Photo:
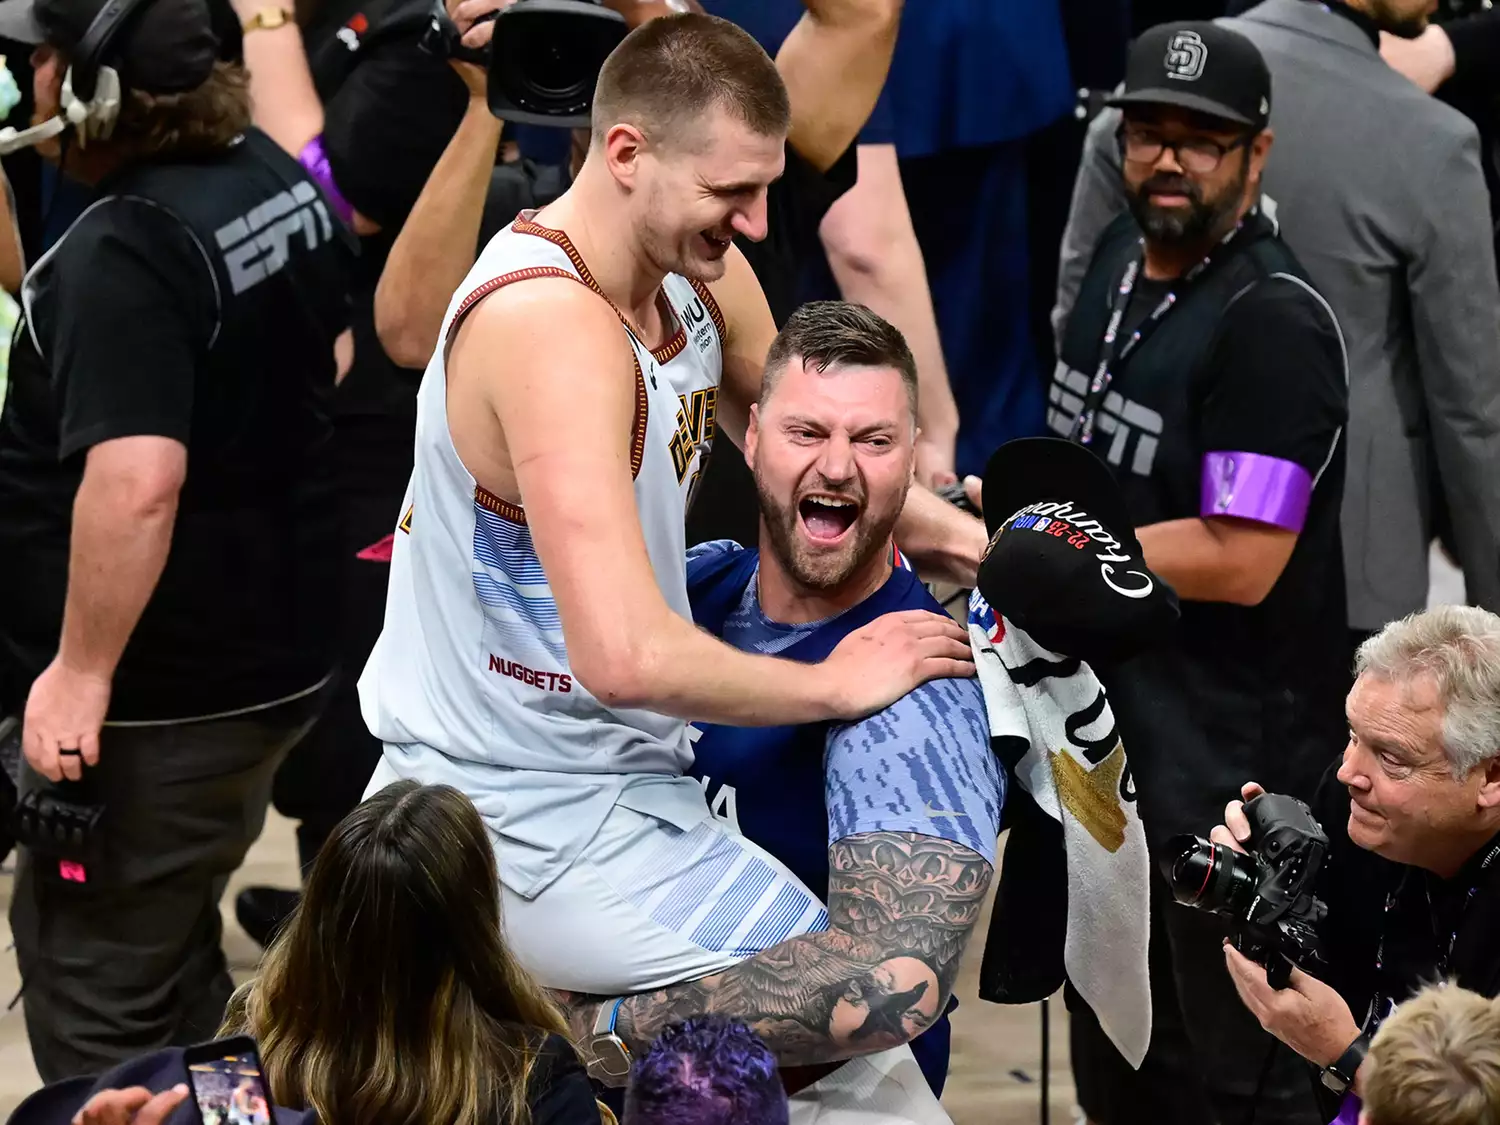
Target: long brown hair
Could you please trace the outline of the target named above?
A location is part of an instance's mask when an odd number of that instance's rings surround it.
[[[495,860],[483,824],[470,800],[450,787],[398,782],[377,793],[343,820],[324,845],[310,871],[301,905],[265,955],[258,978],[241,987],[230,1001],[222,1034],[249,1034],[257,1039],[271,1094],[283,1106],[315,1109],[324,1125],[490,1125],[498,1119],[516,1125],[530,1122],[525,1090],[544,1032],[567,1033],[560,1011],[514,958],[502,940]]]
[[[140,156],[171,155],[188,157],[205,155],[226,148],[253,123],[248,72],[241,63],[216,62],[209,77],[194,89],[174,94],[147,94],[132,89],[125,92],[111,140],[125,150]]]

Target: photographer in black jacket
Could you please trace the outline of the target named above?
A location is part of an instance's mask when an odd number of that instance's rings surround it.
[[[1322,1072],[1321,1089],[1330,1098],[1359,1090],[1364,1052],[1380,1023],[1423,984],[1446,978],[1486,997],[1500,996],[1500,617],[1480,608],[1446,606],[1393,622],[1359,648],[1356,665],[1358,678],[1346,701],[1350,735],[1341,764],[1325,778],[1313,811],[1330,839],[1330,854],[1316,890],[1329,909],[1320,931],[1322,962],[1314,975],[1294,969],[1288,989],[1268,987],[1265,970],[1226,944],[1225,955],[1239,995],[1265,1028]],[[1232,802],[1210,839],[1241,851],[1251,832],[1241,802]],[[1262,791],[1252,783],[1242,790],[1246,802]]]

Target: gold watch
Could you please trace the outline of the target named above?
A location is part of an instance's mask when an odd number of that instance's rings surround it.
[[[294,18],[294,13],[285,8],[275,7],[262,8],[242,23],[243,32],[248,33],[257,30],[273,30],[292,22]]]

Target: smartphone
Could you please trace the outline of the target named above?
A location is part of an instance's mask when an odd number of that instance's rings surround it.
[[[263,1074],[255,1042],[250,1037],[240,1036],[198,1045],[187,1049],[184,1054],[191,1092],[203,1125],[268,1125],[272,1122],[270,1094]]]

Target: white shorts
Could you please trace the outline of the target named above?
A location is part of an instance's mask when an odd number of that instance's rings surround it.
[[[503,920],[507,942],[526,968],[546,987],[610,996],[653,990],[712,974],[798,934],[825,929],[828,917],[821,901],[775,857],[714,818],[704,801],[701,819],[689,829],[618,803],[575,863],[530,900],[501,885]],[[399,778],[383,757],[366,789],[366,797]]]
[[[536,897],[529,900],[502,887],[502,911],[507,941],[520,959],[546,986],[605,995],[619,995],[653,990],[712,974],[795,935],[827,928],[824,905],[777,859],[710,816],[688,831],[618,804],[578,860]]]

